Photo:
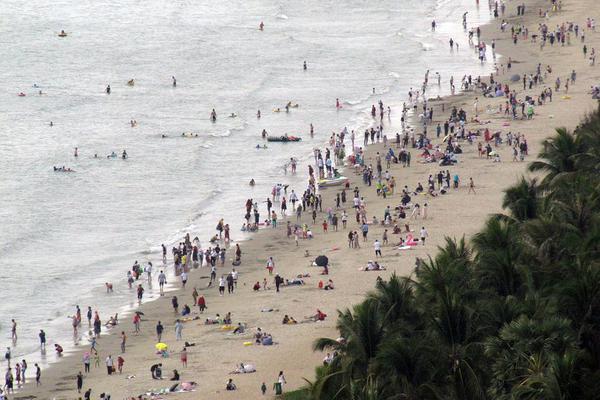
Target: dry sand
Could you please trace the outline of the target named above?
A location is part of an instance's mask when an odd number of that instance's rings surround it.
[[[399,251],[384,245],[382,263],[388,271],[364,272],[357,270],[374,257],[373,240],[382,236],[383,227],[371,227],[368,241],[359,249],[347,249],[347,230],[323,234],[318,219],[313,240],[303,240],[297,248],[293,240],[286,238],[284,221],[279,229],[266,229],[242,244],[244,255],[236,294],[219,297],[216,288],[199,291],[207,298],[208,309],[205,316],[232,312],[234,322],[246,322],[250,328],[259,327],[272,334],[277,346],[244,346],[243,342],[252,339],[247,337],[234,338],[215,325],[204,325],[201,320],[185,323],[183,339],[197,344],[189,350],[189,367],[182,368],[178,357],[183,343],[175,341],[173,325],[176,317],[172,311],[169,294],[163,299],[143,305],[141,309],[146,315],[140,336],[133,336],[133,327],[128,316],[115,331],[125,330],[129,337],[123,375],[107,376],[103,360],[110,353],[115,359],[119,353],[119,337],[114,334],[102,337],[99,342],[101,365],[85,377],[84,388],[92,388],[92,398],[97,398],[101,392],[109,392],[115,400],[142,394],[152,388],[168,387],[171,381],[152,381],[149,370],[152,363],[163,362],[163,375],[169,377],[175,368],[181,372],[183,380],[192,380],[200,383],[197,393],[171,394],[167,398],[182,399],[261,398],[260,385],[266,381],[269,397],[273,396],[272,385],[281,369],[288,380],[287,391],[305,384],[303,378],[313,379],[315,366],[319,365],[324,355],[312,351],[312,342],[319,337],[336,337],[336,310],[346,308],[362,300],[366,292],[372,289],[377,276],[387,277],[391,274],[409,275],[413,270],[416,258],[433,254],[446,236],[467,238],[480,229],[489,214],[501,211],[503,191],[525,173],[527,164],[539,152],[541,141],[552,133],[556,125],[573,129],[582,116],[597,106],[588,93],[591,85],[599,82],[600,72],[583,58],[582,45],[573,35],[571,46],[548,46],[541,52],[539,45],[522,40],[515,47],[510,39],[510,26],[506,33],[499,32],[500,19],[483,28],[482,38],[489,44],[492,38],[496,39],[498,53],[505,57],[498,62],[504,64],[510,55],[514,61],[512,72],[496,77],[503,83],[514,73],[533,72],[538,62],[553,67],[553,73],[546,78],[546,85],[553,88],[557,75],[564,82],[573,68],[578,72],[577,82],[569,88],[569,100],[561,98],[562,92],[554,93],[553,102],[537,108],[535,118],[529,121],[509,121],[502,115],[481,113],[481,118],[492,120],[489,129],[525,133],[529,146],[529,154],[524,163],[512,161],[511,149],[505,145],[500,146],[501,164],[478,157],[476,145],[461,144],[464,150],[458,165],[450,168],[452,174],[458,172],[462,181],[460,189],[436,198],[417,197],[414,202],[429,203],[428,220],[412,221],[411,226],[416,232],[424,225],[430,234],[427,244],[410,251]],[[36,388],[30,384],[18,396],[33,396],[44,399],[76,399],[75,376],[82,369],[80,353],[75,353],[43,372],[43,386]],[[268,256],[274,256],[277,272],[287,279],[302,273],[312,273],[305,286],[284,287],[279,294],[273,290],[252,292],[252,284],[266,277],[273,283],[263,267]],[[427,177],[441,169],[435,164],[419,164],[416,150],[412,150],[413,162],[409,169],[395,163],[390,170],[400,188],[406,185],[412,189],[421,181],[426,187]],[[546,21],[551,28],[566,21],[573,21],[585,28],[585,20],[595,8],[596,0],[564,0],[562,11],[553,15]],[[351,179],[351,187],[358,186],[366,200],[369,219],[374,215],[382,219],[384,207],[399,205],[399,196],[377,197],[374,186],[365,188],[360,177],[346,170]],[[537,15],[538,8],[548,9],[550,1],[527,1],[528,12],[524,18],[515,18],[517,1],[508,2],[506,17],[509,22],[526,25],[533,34],[542,20]],[[466,93],[435,102],[434,120],[442,122],[452,105],[465,108],[469,117],[473,114],[474,93]],[[312,256],[326,254],[331,262],[330,277],[337,287],[332,291],[319,290],[316,283],[324,279],[303,255],[307,249]],[[175,292],[181,305],[191,302],[192,286],[205,287],[209,269],[192,271],[187,290]],[[160,360],[154,353],[156,322],[159,318],[166,325],[164,340],[175,353],[169,358]],[[282,326],[281,321],[285,313],[300,320],[314,311],[319,308],[329,315],[325,322]],[[258,368],[255,374],[227,375],[240,362],[252,363]],[[335,204],[333,198],[339,189],[331,188],[322,191],[325,209]],[[484,99],[479,94],[479,108],[484,111],[489,103],[496,110],[505,99]],[[599,35],[586,32],[587,48],[600,47]],[[384,128],[391,141],[399,129],[399,120]],[[384,152],[383,145],[368,146],[368,157],[374,165],[374,152]],[[237,392],[225,392],[225,383],[231,376],[239,388]],[[477,194],[468,194],[465,184],[473,176]],[[352,210],[348,206],[349,228],[358,230]],[[527,92],[536,97],[544,86],[538,86]],[[232,268],[228,261],[218,272],[228,273]],[[517,83],[510,86],[520,92],[523,84]],[[390,235],[390,243],[398,243],[397,235]],[[280,311],[260,312],[262,308],[274,308]],[[401,111],[395,107],[392,112],[399,117]],[[299,171],[304,174],[307,167],[301,164]],[[477,126],[471,123],[466,127],[475,130]],[[310,218],[307,212],[302,219],[307,222]],[[446,113],[440,112],[444,102]],[[134,379],[125,379],[129,375],[136,375]]]

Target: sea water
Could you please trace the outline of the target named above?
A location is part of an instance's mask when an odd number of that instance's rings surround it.
[[[308,161],[314,147],[323,146],[333,131],[357,129],[357,139],[372,122],[368,108],[381,99],[386,104],[401,104],[410,88],[419,89],[426,69],[430,70],[428,97],[448,93],[451,74],[458,86],[463,73],[486,74],[491,64],[480,66],[461,26],[462,14],[467,11],[470,27],[489,20],[488,6],[477,7],[475,0],[313,1],[290,2],[266,0],[223,1],[159,0],[55,0],[2,0],[0,18],[0,349],[10,345],[10,318],[18,320],[20,337],[12,357],[37,352],[37,331],[45,329],[50,343],[72,344],[69,316],[78,304],[84,313],[89,304],[104,317],[134,304],[135,293],[127,287],[125,275],[135,260],[143,264],[153,260],[155,275],[160,267],[159,244],[174,245],[188,232],[206,246],[220,216],[232,225],[232,238],[241,239],[245,199],[264,201],[274,183],[290,184],[300,192],[304,189]],[[269,143],[267,149],[256,149],[263,128],[271,135],[297,135],[304,139],[299,143]],[[300,159],[298,176],[293,177],[283,171],[291,156]],[[271,112],[289,101],[300,104],[288,113]],[[449,50],[449,37],[461,43],[459,52]],[[73,173],[53,172],[53,165],[73,168]],[[105,295],[103,282],[113,282],[114,294]],[[126,149],[129,159],[107,158],[113,151],[119,155]],[[219,115],[215,124],[209,119],[213,107]],[[437,88],[435,71],[442,75],[442,86]],[[309,136],[309,123],[314,124],[315,138]],[[431,32],[431,20],[437,20],[437,32]],[[69,35],[63,39],[57,35],[62,29]],[[336,111],[336,97],[344,104]],[[133,119],[139,123],[133,129],[128,122]],[[253,178],[257,183],[253,189],[247,183]],[[110,84],[112,91],[108,96],[104,88]],[[155,292],[147,291],[147,297],[157,297]],[[261,204],[261,220],[267,215]]]

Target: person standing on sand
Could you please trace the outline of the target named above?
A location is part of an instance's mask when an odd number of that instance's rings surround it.
[[[88,322],[88,327],[91,327],[92,313],[92,309],[89,305],[86,314]]]
[[[180,353],[180,359],[182,363],[183,367],[187,367],[187,357],[188,359],[187,352],[187,347],[186,349],[185,345]]]
[[[83,375],[81,371],[80,370],[76,377],[77,392],[80,393],[83,385]]]
[[[125,353],[126,349],[126,343],[127,337],[124,331],[122,331],[120,337],[121,335],[121,340],[120,345],[122,354],[123,353]]]
[[[471,192],[476,195],[475,188],[474,182],[472,176],[469,180],[469,187],[468,194],[470,194]]]
[[[162,270],[161,270],[158,276],[158,279],[160,291],[160,296],[164,296],[164,286],[167,282],[166,276]]]
[[[420,236],[421,242],[423,246],[425,245],[425,241],[428,236],[428,233],[424,226],[423,228],[422,226],[420,233]]]
[[[159,320],[156,326],[157,342],[161,342],[162,336],[162,334],[164,330],[164,328],[160,320]]]
[[[107,369],[107,371],[108,375],[112,375],[114,362],[111,355],[110,355],[106,358],[105,362]]]
[[[140,331],[140,323],[141,319],[139,314],[135,313],[133,319],[134,329],[134,333],[137,335],[139,335]]]
[[[203,295],[200,295],[197,303],[199,310],[200,313],[203,313],[206,308],[206,301]]]
[[[182,287],[184,290],[188,279],[188,274],[184,271],[183,271],[180,276],[182,284]]]
[[[381,248],[381,244],[377,238],[374,243],[374,247],[376,259],[378,257],[382,257]]]
[[[41,384],[41,369],[37,363],[34,364],[34,365],[36,369],[36,386],[40,386]]]
[[[225,289],[225,279],[223,275],[221,275],[221,277],[219,279],[219,295],[222,296],[224,295]]]
[[[175,328],[176,340],[178,341],[182,340],[182,332],[183,326],[182,322],[178,319],[177,319],[175,324]]]

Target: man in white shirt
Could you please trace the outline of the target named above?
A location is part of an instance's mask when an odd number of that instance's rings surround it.
[[[237,288],[238,274],[238,270],[237,272],[235,268],[233,268],[231,273],[233,278],[233,281],[236,288]]]
[[[374,243],[374,245],[375,253],[376,257],[382,257],[381,250],[381,243],[376,239]]]
[[[113,360],[111,355],[109,355],[106,359],[105,361],[107,368],[108,375],[111,375],[113,371]]]
[[[425,241],[428,236],[428,232],[427,231],[423,226],[420,231],[420,238],[423,246],[424,244],[425,246]]]
[[[188,274],[184,271],[183,271],[180,277],[181,277],[181,280],[183,289],[185,289],[186,284],[188,279]]]

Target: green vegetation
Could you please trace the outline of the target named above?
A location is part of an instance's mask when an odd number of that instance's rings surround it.
[[[329,365],[318,367],[315,380],[309,383],[305,399],[322,400],[430,399],[449,400],[593,400],[600,395],[600,110],[586,118],[573,133],[559,128],[555,135],[544,142],[544,150],[529,169],[540,175],[539,179],[524,178],[506,191],[503,205],[506,213],[491,217],[470,242],[448,238],[435,257],[421,262],[412,277],[393,276],[387,281],[380,281],[363,302],[339,313],[337,327],[343,340],[321,338],[314,343],[314,349],[338,354]]]

